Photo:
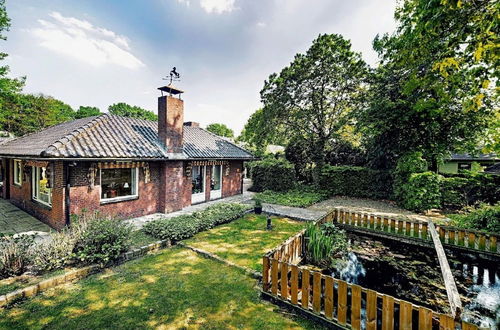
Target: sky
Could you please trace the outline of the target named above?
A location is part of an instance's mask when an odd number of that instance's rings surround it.
[[[372,40],[377,35],[395,30],[393,15],[397,0],[137,0],[6,0],[7,10],[12,22],[7,42],[2,41],[0,49],[8,53],[7,63],[11,69],[11,77],[27,76],[24,92],[50,95],[67,103],[76,109],[81,105],[99,107],[103,112],[113,103],[124,102],[157,112],[158,87],[166,85],[168,81],[163,80],[175,65],[182,79],[174,84],[185,92],[185,121],[197,121],[204,127],[213,122],[223,123],[239,133],[251,114],[261,106],[259,93],[269,75],[280,70],[291,62],[295,54],[304,53],[319,34],[338,33],[351,40],[353,49],[361,53],[366,62],[373,66],[377,63],[377,55],[372,49]]]

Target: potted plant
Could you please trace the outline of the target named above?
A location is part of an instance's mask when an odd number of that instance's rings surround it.
[[[254,213],[257,214],[261,214],[262,212],[262,203],[260,199],[254,199],[255,204],[254,205]]]

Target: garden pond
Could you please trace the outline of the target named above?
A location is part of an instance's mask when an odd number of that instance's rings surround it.
[[[375,239],[371,237],[349,233],[350,249],[345,257],[335,259],[334,266],[330,269],[323,269],[323,273],[348,282],[405,300],[441,313],[448,313],[448,299],[437,256],[433,248],[420,247],[388,239]],[[500,321],[500,266],[494,262],[482,260],[473,255],[460,254],[447,251],[448,260],[453,273],[463,306],[462,319],[482,327],[494,329],[499,329]]]

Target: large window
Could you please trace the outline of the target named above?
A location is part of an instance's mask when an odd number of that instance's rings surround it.
[[[14,160],[13,165],[14,165],[13,168],[14,176],[13,178],[14,184],[19,185],[23,184],[22,183],[22,165],[21,160]]]
[[[196,194],[203,193],[205,190],[205,167],[203,166],[193,166],[192,171],[192,194]]]
[[[46,167],[32,167],[32,195],[33,199],[41,203],[51,206],[51,198],[52,196],[51,189],[47,187],[48,180],[47,175],[47,171]]]
[[[125,169],[101,169],[101,200],[105,202],[110,201],[115,201],[137,197],[138,195],[137,183],[138,179],[138,168],[127,168]]]
[[[211,190],[220,190],[221,188],[221,180],[222,176],[221,174],[222,172],[221,165],[214,165],[211,179]]]

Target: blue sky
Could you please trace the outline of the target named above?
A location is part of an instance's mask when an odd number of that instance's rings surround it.
[[[161,78],[167,76],[172,66],[176,66],[183,78],[176,84],[185,91],[185,120],[199,121],[203,126],[213,122],[222,122],[239,132],[248,118],[260,105],[259,92],[269,74],[279,71],[292,60],[296,53],[306,51],[315,37],[321,33],[339,33],[351,40],[355,50],[362,52],[364,59],[372,65],[376,64],[376,55],[370,47],[376,33],[392,32],[395,26],[393,16],[395,0],[170,0],[7,0],[7,9],[13,23],[7,41],[1,44],[9,55],[8,61],[13,76],[27,76],[26,92],[47,94],[62,100],[75,108],[81,105],[97,106],[104,112],[111,103],[125,102],[156,111],[157,87],[166,84]]]

